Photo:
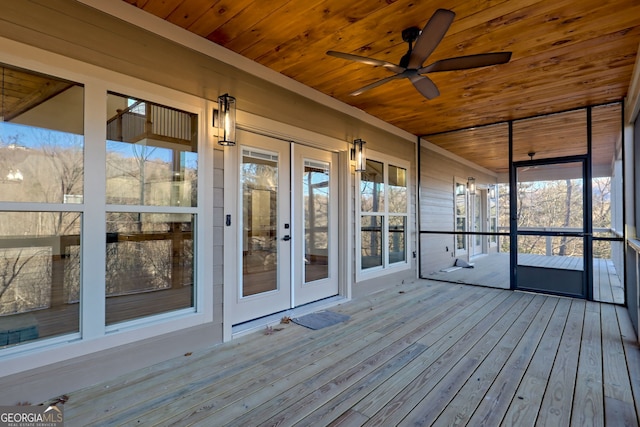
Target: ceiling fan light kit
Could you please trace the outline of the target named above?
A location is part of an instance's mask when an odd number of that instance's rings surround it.
[[[383,67],[396,74],[381,79],[354,91],[349,95],[356,96],[393,80],[405,78],[410,80],[416,90],[429,100],[439,96],[440,92],[432,80],[424,74],[436,72],[461,70],[501,64],[509,62],[512,52],[497,52],[464,56],[444,59],[436,61],[426,66],[422,65],[439,44],[455,18],[455,12],[444,9],[437,9],[421,31],[416,27],[410,27],[402,31],[402,39],[409,44],[407,53],[400,60],[398,65],[390,62],[336,51],[328,51],[327,55],[371,65]]]

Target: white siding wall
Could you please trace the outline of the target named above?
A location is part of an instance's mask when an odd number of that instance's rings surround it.
[[[435,152],[423,146],[420,155],[421,166],[420,173],[420,222],[421,230],[450,232],[455,231],[454,216],[454,183],[456,177],[465,179],[472,176],[476,179],[477,185],[496,184],[496,178],[446,156]],[[422,234],[421,239],[421,257],[422,275],[426,278],[429,272],[452,266],[455,259],[455,247],[454,236],[449,234]]]

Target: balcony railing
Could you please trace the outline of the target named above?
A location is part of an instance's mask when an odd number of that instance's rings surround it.
[[[139,101],[123,110],[117,110],[117,114],[107,121],[107,140],[120,141],[134,143],[146,138],[153,138],[181,143],[192,141],[196,132],[196,115],[149,102]]]

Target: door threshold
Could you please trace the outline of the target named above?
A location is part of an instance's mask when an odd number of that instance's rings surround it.
[[[335,306],[341,303],[348,301],[345,297],[339,295],[330,297],[293,308],[285,310],[253,320],[245,322],[232,326],[232,339],[242,336],[273,325],[279,324],[281,319],[286,316],[292,318],[298,317]]]

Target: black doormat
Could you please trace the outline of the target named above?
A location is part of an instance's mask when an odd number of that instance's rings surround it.
[[[321,329],[330,326],[349,320],[350,316],[326,310],[310,314],[297,318],[292,319],[293,322],[299,325],[315,330]]]

